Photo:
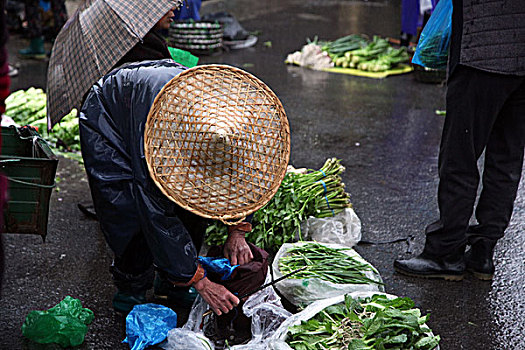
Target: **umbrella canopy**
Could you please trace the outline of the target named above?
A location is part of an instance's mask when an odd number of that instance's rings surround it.
[[[50,129],[74,108],[79,108],[84,95],[98,79],[107,73],[136,43],[140,41],[169,10],[174,7],[179,8],[183,0],[84,0],[75,13],[64,26],[58,35],[54,44],[49,63],[47,82],[47,110],[48,128]]]

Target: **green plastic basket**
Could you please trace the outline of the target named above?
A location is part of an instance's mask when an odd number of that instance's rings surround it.
[[[20,128],[10,127],[2,127],[2,153],[0,157],[0,170],[8,180],[8,201],[4,213],[3,232],[9,233],[40,234],[45,241],[47,230],[50,196],[55,185],[55,176],[58,163],[57,158],[47,144],[40,136],[35,129],[27,127]]]

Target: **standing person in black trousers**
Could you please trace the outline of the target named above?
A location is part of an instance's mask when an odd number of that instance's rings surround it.
[[[492,0],[453,0],[452,35],[450,52],[446,115],[439,156],[439,175],[438,200],[440,219],[426,227],[426,242],[423,252],[414,258],[394,261],[395,270],[403,274],[419,277],[461,280],[466,269],[482,280],[491,280],[494,274],[493,253],[497,241],[502,238],[510,220],[522,171],[525,142],[525,0],[496,1]],[[484,150],[485,154],[481,196],[475,209],[476,225],[468,226],[473,212],[480,178],[477,162]],[[466,246],[471,247],[465,254]]]

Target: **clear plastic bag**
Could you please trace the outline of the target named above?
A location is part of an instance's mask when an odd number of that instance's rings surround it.
[[[412,62],[424,67],[436,69],[446,69],[448,60],[448,54],[450,45],[450,41],[452,29],[452,8],[453,10],[452,0],[440,0],[421,33]]]
[[[247,344],[239,345],[231,347],[232,350],[266,350],[268,341],[283,322],[289,318],[292,314],[284,308],[279,297],[271,285],[270,286],[250,296],[243,306],[243,310],[244,314],[252,319],[251,324],[252,339]],[[268,274],[265,283],[269,283],[272,275]]]
[[[301,311],[295,314],[282,323],[278,330],[274,334],[268,343],[268,349],[279,350],[292,350],[290,346],[285,342],[286,340],[289,327],[300,324],[303,321],[309,320],[322,310],[329,306],[337,304],[344,301],[344,295],[340,295],[335,297],[319,300],[311,304]]]
[[[167,350],[194,349],[192,350],[214,350],[214,346],[212,342],[203,335],[202,332],[195,332],[187,329],[181,328],[175,328],[170,330],[167,337],[167,340],[159,345],[160,348]]]
[[[351,247],[355,246],[361,239],[361,221],[352,208],[346,208],[344,211],[332,217],[324,218],[319,218],[311,217],[301,224],[301,231],[303,236],[303,240],[309,240],[327,243],[336,243]]]
[[[289,318],[292,314],[283,307],[280,298],[272,287],[270,286],[254,294],[247,299],[243,306],[243,312],[246,316],[251,317],[251,326],[252,338],[247,344],[232,346],[231,350],[262,350],[267,349],[267,344],[269,340],[284,321]],[[182,328],[195,334],[197,333],[204,337],[203,332],[200,328],[203,318],[204,313],[209,309],[208,304],[199,295],[194,303],[191,311],[188,320]],[[268,273],[265,283],[271,282],[271,275]]]
[[[288,278],[274,285],[286,299],[296,306],[301,307],[308,305],[315,301],[359,291],[383,291],[384,287],[380,284],[337,284],[317,278],[301,279]],[[330,248],[349,248],[344,253],[355,258],[360,261],[370,265],[371,269],[364,273],[367,277],[382,283],[381,277],[375,268],[352,249],[344,245],[325,243],[320,243]],[[280,248],[273,261],[272,268],[274,280],[283,276],[279,268],[279,259],[286,255],[287,251],[291,248],[298,245],[303,245],[310,242],[299,242],[295,243],[286,243]]]
[[[209,306],[199,294],[193,304],[190,313],[186,322],[182,328],[190,331],[197,332],[203,332],[200,328],[203,318],[204,313],[209,309]]]

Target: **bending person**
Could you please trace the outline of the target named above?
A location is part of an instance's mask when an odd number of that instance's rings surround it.
[[[171,285],[181,289],[194,287],[216,314],[226,313],[239,303],[239,299],[224,287],[209,281],[197,258],[209,220],[181,207],[168,198],[156,181],[151,177],[145,157],[145,124],[153,104],[165,105],[157,101],[159,92],[186,68],[170,60],[159,60],[124,65],[107,75],[94,85],[88,94],[80,114],[80,132],[82,152],[95,208],[104,235],[115,256],[111,271],[118,290],[113,300],[113,306],[117,311],[127,312],[136,304],[146,302],[146,291],[153,286],[154,265],[161,277]],[[248,220],[229,227],[229,234],[222,253],[234,264],[247,264],[253,257],[244,235],[252,229]],[[241,199],[253,195],[236,188],[236,192],[224,198],[228,208],[235,206]],[[215,114],[205,117],[210,111],[206,110],[200,115],[199,125],[216,118]],[[273,194],[258,190],[256,182],[252,191],[266,200]],[[229,182],[234,176],[221,178],[223,188],[234,188],[235,184]],[[195,181],[189,178],[181,183],[184,188],[195,186]],[[174,129],[159,131],[174,136]],[[280,164],[284,174],[288,158]],[[238,111],[244,116],[259,112]],[[178,143],[165,141],[157,147]],[[202,153],[191,151],[192,157]],[[248,137],[243,137],[242,141],[244,146]],[[199,131],[200,139],[206,132]],[[269,151],[279,148],[274,145]],[[257,168],[254,173],[263,173]],[[166,112],[155,112],[161,116]],[[190,158],[193,165],[197,160]],[[237,167],[245,167],[242,162]],[[249,176],[246,172],[239,176]],[[280,179],[272,174],[272,179]],[[243,121],[252,119],[243,117]]]

